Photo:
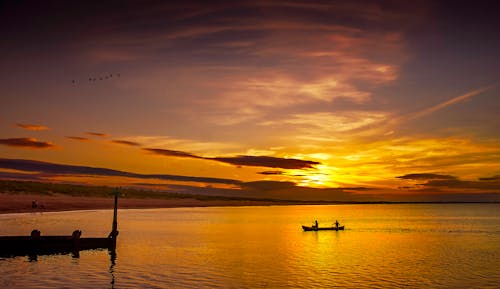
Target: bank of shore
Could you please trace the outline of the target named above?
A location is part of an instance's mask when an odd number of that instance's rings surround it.
[[[0,214],[15,213],[63,211],[105,209],[113,209],[113,198],[55,195],[21,194],[14,194],[0,193]],[[232,206],[258,206],[299,204],[295,202],[256,200],[218,200],[214,199],[206,200],[200,200],[192,198],[166,199],[138,198],[120,198],[119,203],[119,209],[138,209],[161,208],[186,207]],[[36,209],[31,206],[34,200],[37,205]]]

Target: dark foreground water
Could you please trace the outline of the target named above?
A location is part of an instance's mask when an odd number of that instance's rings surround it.
[[[187,208],[144,210],[119,210],[119,236],[115,262],[111,262],[108,250],[82,251],[78,258],[67,255],[39,256],[35,261],[26,257],[0,258],[0,287],[5,288],[281,288],[401,288],[500,288],[500,204],[425,204],[406,205],[355,205]],[[112,211],[82,211],[57,213],[0,215],[0,235],[27,234],[35,227],[45,234],[69,234],[76,228],[83,230],[83,236],[105,236],[110,232]],[[310,225],[316,218],[322,226],[330,225],[337,219],[347,227],[345,231],[302,232],[300,225]]]

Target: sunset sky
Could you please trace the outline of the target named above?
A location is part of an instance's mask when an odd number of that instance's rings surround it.
[[[0,178],[117,186],[133,186],[179,192],[311,200],[500,200],[500,19],[493,1],[3,1],[0,5]]]

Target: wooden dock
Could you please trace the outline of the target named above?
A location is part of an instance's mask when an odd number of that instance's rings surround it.
[[[116,191],[114,198],[114,210],[112,228],[110,233],[107,237],[81,238],[82,232],[76,229],[71,235],[63,236],[43,236],[40,231],[36,230],[32,231],[30,236],[0,236],[0,256],[31,256],[53,254],[61,254],[72,253],[77,256],[80,250],[101,249],[107,249],[113,251],[115,250],[118,233],[117,226],[118,191]]]

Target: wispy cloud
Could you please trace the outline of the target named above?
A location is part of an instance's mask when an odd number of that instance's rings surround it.
[[[289,115],[286,119],[264,121],[258,124],[262,126],[285,127],[292,127],[299,132],[302,137],[309,135],[318,137],[319,136],[330,136],[329,141],[334,136],[343,133],[351,133],[368,128],[369,129],[374,125],[379,124],[388,119],[389,115],[386,113],[381,112],[359,111],[343,111],[339,112],[322,112],[298,114]]]
[[[97,132],[85,132],[85,134],[93,136],[104,137],[108,137],[109,135],[105,133]]]
[[[10,172],[6,172],[0,171],[0,179],[5,180],[5,179],[10,180],[16,180],[35,181],[41,181],[44,179],[38,174],[28,173]]]
[[[483,190],[481,191],[487,190],[496,192],[500,193],[500,181],[496,180],[490,181],[472,181],[455,179],[453,180],[431,180],[421,185],[427,187],[455,189],[468,189]]]
[[[302,169],[311,168],[321,163],[314,161],[304,160],[289,158],[282,158],[266,156],[237,156],[235,157],[223,157],[207,158],[209,159],[225,163],[227,163],[239,166],[245,166],[268,167],[272,168],[295,169]]]
[[[3,145],[14,147],[28,148],[37,149],[42,149],[53,148],[56,146],[50,142],[46,142],[40,141],[34,138],[8,138],[6,139],[0,139],[0,144]]]
[[[481,201],[500,201],[500,183],[497,178],[492,178],[496,180],[473,181],[460,180],[449,175],[431,174],[411,174],[405,175],[409,178],[420,180],[427,178],[426,182],[416,187],[412,186],[400,187],[409,190],[410,194],[392,194],[385,191],[381,194],[379,188],[366,186],[345,186],[334,188],[315,188],[299,186],[295,182],[285,181],[260,181],[242,182],[237,180],[216,178],[198,177],[160,174],[140,174],[103,168],[58,164],[29,160],[0,158],[0,168],[8,171],[0,171],[0,178],[5,179],[30,180],[43,181],[51,178],[64,176],[73,177],[77,176],[84,177],[92,176],[121,177],[133,179],[141,179],[169,181],[173,181],[173,184],[167,183],[160,184],[150,183],[140,183],[139,186],[154,186],[162,189],[181,193],[202,194],[225,196],[254,197],[259,198],[289,200],[344,201]],[[223,187],[212,187],[205,184],[211,184],[230,185]],[[192,182],[194,185],[180,184],[175,184],[175,182]],[[457,189],[462,191],[466,190],[470,193],[456,193]]]
[[[241,144],[234,143],[230,142],[221,142],[201,141],[193,139],[187,139],[168,136],[161,136],[126,136],[127,141],[129,141],[140,144],[141,146],[148,147],[171,147],[182,148],[183,151],[190,151],[195,152],[199,154],[204,153],[217,153],[217,151],[233,151],[241,148]]]
[[[367,116],[369,116],[370,123],[365,123],[365,125],[359,127],[359,131],[366,134],[379,136],[381,135],[388,136],[403,125],[411,121],[420,119],[456,104],[470,99],[483,93],[497,86],[496,85],[492,85],[469,91],[451,98],[447,100],[429,107],[416,111],[408,113],[392,113],[394,114],[386,113],[375,113],[365,112]]]
[[[29,172],[35,172],[47,174],[66,175],[102,176],[113,176],[134,178],[143,179],[153,179],[173,181],[208,183],[236,185],[241,183],[237,180],[219,178],[201,177],[185,176],[162,174],[141,174],[104,168],[58,164],[31,160],[17,159],[10,159],[0,158],[0,168],[17,170]]]
[[[124,140],[112,140],[111,142],[113,143],[125,145],[132,146],[141,146],[141,144],[137,142],[130,141]]]
[[[415,173],[396,177],[405,180],[422,181],[426,181],[422,183],[415,183],[414,186],[402,187],[400,188],[412,189],[419,188],[421,191],[423,187],[425,190],[431,189],[435,191],[448,190],[456,191],[457,190],[479,190],[483,192],[487,191],[494,192],[500,192],[500,180],[497,176],[486,178],[479,178],[479,180],[463,180],[455,176],[430,173]]]
[[[206,159],[203,157],[199,156],[189,153],[180,151],[172,150],[161,149],[149,148],[144,148],[144,150],[158,155],[176,157],[192,158],[201,159]]]
[[[418,180],[455,180],[456,178],[455,176],[439,174],[429,173],[414,173],[412,174],[408,174],[396,177],[397,178],[403,179]]]
[[[298,106],[309,107],[307,112],[318,112],[318,107],[339,101],[359,105],[372,102],[374,88],[391,83],[399,77],[399,71],[407,56],[404,34],[405,25],[412,23],[422,15],[423,5],[399,4],[389,7],[381,4],[362,1],[363,5],[351,3],[322,3],[258,1],[254,3],[220,3],[215,7],[208,8],[198,4],[160,5],[158,11],[150,9],[145,18],[139,18],[137,27],[145,27],[140,30],[132,29],[128,23],[114,23],[107,28],[108,35],[92,49],[91,57],[106,55],[112,60],[114,55],[124,55],[130,59],[167,59],[172,66],[167,69],[159,68],[153,73],[145,73],[142,79],[135,79],[125,85],[129,87],[151,90],[151,95],[157,95],[159,91],[170,90],[169,97],[175,101],[176,112],[182,111],[217,125],[236,125],[278,114],[284,115]],[[173,67],[176,72],[172,76],[173,87],[154,77],[172,73]],[[190,88],[178,89],[185,86]]]
[[[79,141],[87,141],[91,139],[83,137],[75,136],[66,136],[66,138]]]
[[[49,130],[49,127],[41,125],[31,124],[16,123],[16,126],[24,129],[29,130],[36,131]]]
[[[144,148],[145,151],[164,156],[190,158],[216,161],[239,166],[244,166],[267,167],[273,168],[294,169],[300,169],[311,168],[321,163],[314,161],[304,160],[289,158],[283,158],[267,156],[250,156],[242,155],[231,157],[204,157],[181,151],[169,150],[164,149]]]
[[[485,177],[479,178],[479,180],[484,181],[491,181],[500,180],[500,175],[494,175],[496,176],[489,177]]]
[[[407,115],[402,117],[400,120],[405,121],[411,120],[423,117],[436,112],[450,106],[455,104],[466,100],[478,95],[491,89],[496,85],[491,85],[477,89],[476,89],[452,98],[448,100],[427,108]]]
[[[274,171],[264,171],[258,172],[258,174],[267,175],[281,175],[285,173],[282,171],[276,170],[272,170]]]

